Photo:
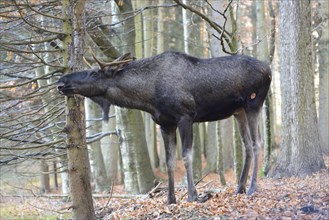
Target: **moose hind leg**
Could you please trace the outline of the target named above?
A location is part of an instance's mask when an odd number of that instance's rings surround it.
[[[168,176],[168,193],[167,204],[175,204],[176,202],[175,192],[174,181],[174,176],[176,160],[176,126],[166,127],[161,126],[161,131],[164,142],[166,155],[166,160]]]
[[[252,151],[252,145],[249,128],[248,124],[248,120],[246,114],[247,113],[243,110],[236,114],[235,116],[236,120],[237,120],[241,137],[245,147],[245,155],[243,167],[242,172],[240,176],[239,182],[235,194],[244,193],[246,193],[246,187],[245,187],[251,163]]]
[[[197,201],[198,199],[197,191],[196,190],[193,179],[192,162],[192,144],[193,138],[192,123],[192,119],[188,117],[183,117],[179,122],[178,126],[180,134],[182,141],[183,155],[184,165],[186,169],[188,186],[188,201]]]
[[[249,189],[247,195],[251,195],[256,191],[257,185],[258,162],[260,146],[260,142],[259,125],[259,116],[260,111],[256,112],[247,113],[249,128],[252,142],[253,162],[253,168],[251,180]]]

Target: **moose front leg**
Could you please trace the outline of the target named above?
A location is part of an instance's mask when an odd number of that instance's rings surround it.
[[[176,126],[161,126],[161,131],[164,142],[166,155],[166,160],[168,175],[168,195],[167,204],[174,204],[176,203],[175,192],[174,181],[174,177],[176,158]]]
[[[189,117],[184,117],[179,121],[178,126],[179,130],[182,141],[182,146],[184,165],[186,169],[188,186],[188,201],[196,201],[198,200],[198,196],[194,183],[193,179],[192,162],[192,146],[193,136],[192,125],[193,123],[191,118]]]

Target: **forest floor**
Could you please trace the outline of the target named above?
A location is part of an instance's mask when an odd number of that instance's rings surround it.
[[[225,174],[227,185],[221,186],[218,175],[214,174],[207,175],[197,186],[198,194],[204,194],[210,192],[212,197],[204,203],[191,202],[187,202],[186,187],[179,185],[176,186],[176,192],[177,204],[170,205],[166,205],[167,192],[166,189],[166,183],[162,183],[155,191],[144,196],[126,196],[122,186],[115,186],[113,190],[113,194],[107,198],[100,195],[94,198],[95,209],[98,219],[217,219],[329,219],[329,169],[327,169],[304,178],[295,178],[295,177],[279,179],[261,178],[258,179],[258,189],[251,197],[244,194],[234,196],[235,186],[233,173],[229,172]],[[70,203],[61,198],[50,196],[32,196],[10,197],[1,191],[0,200],[0,219],[71,219]],[[177,171],[176,182],[179,183],[182,178],[184,171],[183,167],[179,166]]]

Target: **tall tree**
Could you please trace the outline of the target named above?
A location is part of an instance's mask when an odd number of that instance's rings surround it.
[[[303,176],[317,171],[325,167],[321,152],[316,113],[313,72],[312,53],[311,22],[311,8],[310,1],[289,1],[281,0],[280,5],[280,9],[281,21],[280,26],[281,48],[281,70],[282,112],[281,145],[281,153],[274,169],[272,175],[276,177],[289,176]]]
[[[202,152],[200,134],[200,125],[197,123],[193,125],[193,146],[192,144],[193,151],[192,158],[193,156],[192,162],[193,172],[193,176],[194,180],[197,180],[201,178],[202,174],[202,160],[201,162],[202,156]]]
[[[146,139],[150,157],[152,168],[153,169],[158,168],[159,166],[159,158],[157,150],[157,143],[156,126],[153,120],[152,119],[150,114],[146,113],[144,115],[145,131]],[[152,22],[153,18],[153,10],[147,10],[142,13],[143,31],[143,44],[144,54],[143,52],[144,57],[149,57],[153,55],[152,50],[152,42],[153,28],[154,22]],[[152,5],[153,0],[145,0],[144,2],[143,0],[144,6],[148,6]]]
[[[101,139],[101,147],[103,155],[105,167],[106,169],[108,178],[111,183],[116,183],[117,181],[118,172],[119,158],[119,146],[120,148],[119,140],[118,136],[115,134],[108,136]],[[110,117],[108,122],[102,122],[102,128],[103,132],[108,132],[115,131],[116,129],[116,121],[115,117]],[[115,115],[115,108],[113,107],[111,108],[110,109],[110,115],[113,116]]]
[[[319,31],[320,35],[319,44],[319,72],[320,76],[319,95],[319,123],[320,139],[322,148],[325,154],[329,155],[329,113],[328,115],[329,109],[329,72],[328,74],[329,66],[329,59],[328,61],[329,53],[329,46],[328,48],[329,40],[329,1],[323,0],[319,0],[320,4],[319,8],[321,16],[321,20],[322,24]]]
[[[121,108],[116,108],[117,126],[118,134],[121,140],[120,148],[123,161],[124,181],[126,190],[133,194],[144,193],[151,189],[153,185],[154,176],[152,170],[151,164],[146,143],[144,126],[141,111]],[[123,26],[123,30],[126,36],[124,36],[126,45],[127,45],[123,52],[128,52],[135,53],[135,33],[134,18],[128,18],[127,12],[133,11],[131,0],[116,0],[116,3],[119,9],[122,14],[122,18],[128,19]]]
[[[165,29],[164,22],[160,22],[163,21],[164,21],[165,16],[165,12],[164,8],[159,7],[157,10],[157,16],[158,20],[157,25],[157,29],[156,50],[157,54],[159,54],[165,51],[166,48],[164,47],[166,46],[165,41]],[[166,159],[165,154],[166,156],[164,144],[162,137],[159,137],[160,141],[159,163],[159,167],[160,171],[165,173],[167,169],[166,164]],[[159,3],[160,4],[164,4],[165,0],[160,0]],[[161,136],[160,133],[159,136]]]
[[[193,48],[196,48],[196,38],[200,38],[200,23],[201,19],[198,17],[198,22],[191,22],[192,18],[191,13],[183,8],[182,9],[183,24],[184,42],[184,52],[196,56],[202,56],[202,50],[196,49],[198,50],[193,50]],[[200,129],[199,124],[194,124],[193,127],[193,154],[192,158],[193,176],[195,180],[201,178],[202,172],[202,161],[201,163],[202,149],[203,147],[200,135]],[[189,2],[190,4],[194,4],[195,2],[194,0]],[[185,0],[182,1],[185,5],[188,2]]]
[[[96,219],[93,206],[92,193],[91,189],[90,168],[86,139],[85,130],[84,101],[83,97],[75,97],[66,97],[66,109],[67,115],[66,119],[67,143],[68,167],[72,204],[73,215],[75,219]],[[73,71],[79,71],[83,67],[83,63],[85,27],[85,13],[84,9],[86,1],[82,0],[75,1],[71,0],[63,0],[62,3],[63,16],[64,20],[63,25],[63,30],[65,34],[63,41],[63,57],[64,65],[67,66],[66,73],[70,70]]]
[[[239,42],[238,39],[238,25],[237,18],[239,15],[239,7],[233,8],[230,0],[226,0],[222,1],[214,2],[213,7],[219,10],[222,14],[219,13],[214,10],[212,12],[213,21],[219,21],[223,29],[223,36],[226,31],[230,32],[229,49],[232,53],[233,52],[237,51]],[[235,120],[229,119],[225,119],[220,123],[222,127],[221,132],[220,132],[222,136],[220,140],[222,141],[223,149],[227,149],[233,145],[233,160],[234,172],[236,177],[236,181],[238,181],[242,170],[243,160],[243,151],[241,138],[239,133],[237,124]],[[217,34],[217,38],[213,37],[211,38],[211,42],[213,42],[211,47],[213,56],[223,56],[225,51],[218,38],[218,33],[214,32],[214,34]],[[229,154],[225,154],[225,158],[229,158]],[[216,155],[221,155],[218,151]],[[233,137],[231,138],[225,138],[227,137]],[[217,143],[218,146],[220,143]],[[230,151],[226,151],[227,153]]]
[[[270,167],[270,158],[272,149],[274,145],[274,136],[273,115],[272,92],[270,88],[266,99],[264,103],[264,112],[263,116],[264,122],[264,150],[263,171],[266,176],[268,172]],[[256,25],[257,39],[260,43],[257,46],[257,56],[260,60],[269,62],[271,61],[270,56],[268,43],[267,38],[267,20],[265,16],[265,3],[266,2],[262,1],[255,2],[256,10]]]
[[[224,167],[223,152],[223,148],[222,139],[221,130],[220,121],[218,121],[217,124],[216,128],[217,134],[217,165],[216,163],[217,169],[217,173],[218,173],[220,177],[220,181],[223,186],[227,185],[226,184],[226,182],[224,174]]]
[[[94,191],[96,192],[109,191],[110,186],[106,171],[100,140],[96,140],[88,144],[88,148],[91,168],[92,172],[93,181],[95,185]],[[86,130],[86,135],[92,137],[100,134],[101,130],[101,124],[96,119],[101,117],[101,110],[96,108],[99,107],[89,99],[85,99],[85,105],[86,125],[87,129]]]

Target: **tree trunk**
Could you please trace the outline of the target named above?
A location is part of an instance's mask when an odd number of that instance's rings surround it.
[[[242,149],[240,137],[239,133],[233,132],[233,119],[226,119],[220,123],[222,127],[221,132],[222,138],[224,163],[223,167],[228,167],[232,166],[232,162],[230,165],[230,157],[235,164],[242,164],[242,157],[235,157],[234,156],[238,156],[241,154],[233,152],[233,156],[234,158],[232,158],[232,146],[234,146],[234,149]],[[237,36],[237,28],[238,28],[236,20],[238,20],[234,18],[233,8],[231,6],[226,13],[227,21],[226,27],[226,31],[233,33],[231,37],[231,42],[229,46],[225,44],[225,48],[236,52],[238,43]],[[211,53],[213,57],[225,55],[222,47],[220,41],[216,38],[211,35],[213,34],[219,36],[220,34],[213,30],[210,36],[210,47]],[[221,26],[225,23],[222,15],[212,9],[211,14],[212,20],[216,22]],[[225,7],[228,2],[224,0],[222,1],[213,1],[213,7],[220,12],[223,12]],[[236,14],[239,15],[238,11]]]
[[[147,149],[147,145],[145,140],[145,136],[144,129],[139,125],[143,124],[141,114],[134,114],[134,110],[124,109],[120,109],[117,113],[117,131],[120,138],[120,146],[123,163],[124,182],[126,191],[131,194],[136,194],[145,193],[151,189],[153,185],[154,176],[152,170]],[[118,107],[115,108],[118,110]]]
[[[312,55],[311,20],[311,6],[309,1],[288,1],[282,0],[280,3],[280,9],[281,21],[280,25],[281,43],[281,70],[282,112],[281,145],[281,153],[274,169],[271,175],[275,177],[294,176],[304,176],[317,171],[325,167],[321,152],[316,112],[315,101],[313,72]]]
[[[202,160],[201,162],[202,151],[200,135],[199,123],[195,123],[194,125],[193,123],[193,147],[192,145],[193,153],[193,157],[192,163],[193,171],[193,176],[194,180],[197,180],[201,178],[202,176]]]
[[[209,122],[207,128],[207,143],[205,147],[205,152],[207,164],[205,171],[208,172],[206,173],[211,172],[216,173],[217,165],[217,151],[216,142],[217,144],[216,135],[216,122]]]
[[[86,142],[85,129],[84,104],[84,99],[79,96],[66,97],[66,122],[67,140],[66,138],[68,161],[68,168],[70,183],[73,215],[75,219],[96,219],[94,211],[90,181],[90,169],[88,153]],[[63,0],[62,5],[64,22],[63,25],[63,29],[66,34],[63,40],[63,56],[64,66],[67,66],[66,73],[70,70],[73,71],[82,70],[78,68],[83,67],[83,63],[85,26],[84,8],[85,2],[84,0],[72,1],[74,0]]]
[[[223,186],[227,185],[226,184],[224,173],[224,169],[223,150],[222,138],[221,131],[220,121],[218,121],[216,127],[217,135],[217,173],[218,173],[220,177],[220,181],[222,185]]]
[[[90,161],[93,179],[95,185],[94,192],[100,192],[109,191],[110,187],[109,180],[107,176],[106,170],[104,162],[103,155],[101,148],[101,144],[99,140],[88,145]],[[101,127],[97,121],[93,120],[97,118],[101,118],[101,114],[97,114],[97,112],[101,113],[100,109],[96,109],[98,106],[89,99],[85,99],[86,110],[85,112],[86,114],[87,136],[91,136],[97,133],[101,132]]]
[[[184,51],[185,53],[189,53],[189,28],[190,20],[190,16],[188,16],[188,13],[189,11],[183,8],[181,9],[182,11],[183,27],[184,44]],[[183,3],[186,4],[187,4],[187,0],[183,0]]]
[[[323,0],[325,1],[319,1],[322,3],[319,7],[321,14],[323,23],[321,32],[322,32],[319,42],[319,50],[318,54],[319,58],[319,75],[320,80],[319,91],[319,126],[320,138],[322,149],[325,154],[329,155],[329,113],[328,115],[329,109],[329,72],[328,74],[329,66],[329,59],[328,61],[329,53],[329,30],[328,32],[329,26],[329,19],[328,21],[329,13],[329,1]]]
[[[223,147],[222,146],[223,160],[223,165],[224,171],[229,169],[234,168],[234,147],[233,149],[234,143],[234,132],[233,134],[234,128],[233,130],[234,117],[233,117],[222,120],[221,120],[220,124],[221,128],[220,134],[221,132],[221,140]]]
[[[146,140],[149,154],[152,168],[154,171],[154,169],[159,167],[159,159],[157,151],[157,144],[156,139],[157,141],[156,134],[156,126],[152,119],[150,114],[146,113],[144,114],[145,132]]]
[[[182,8],[183,27],[184,41],[184,52],[196,56],[202,56],[203,51],[199,49],[194,49],[198,47],[196,47],[196,42],[200,42],[200,23],[201,19],[199,17],[194,18],[198,20],[191,25],[191,21],[194,17],[191,17],[191,13],[189,11]],[[192,145],[193,153],[193,157],[192,161],[193,173],[194,180],[198,180],[202,175],[202,160],[201,162],[202,157],[203,145],[201,140],[200,131],[200,125],[196,123],[193,126],[193,147]],[[191,5],[195,2],[194,0],[189,2]],[[187,4],[187,0],[183,0],[183,3]]]
[[[49,172],[49,168],[47,162],[45,160],[41,160],[41,193],[49,193],[50,191],[50,187]]]
[[[53,176],[54,184],[54,188],[57,192],[58,188],[58,178],[57,171],[58,173],[57,169],[57,165],[56,161],[53,161],[52,165],[53,163]]]
[[[163,8],[159,7],[157,11],[157,19],[161,22],[157,22],[157,43],[156,48],[157,54],[164,52],[165,48],[165,44],[164,35],[165,31],[164,24],[163,19],[164,21],[165,12]],[[162,137],[160,137],[160,143],[159,162],[159,168],[161,172],[166,173],[167,171],[165,154],[164,143]],[[161,0],[157,3],[161,4],[164,4],[164,0]],[[161,136],[161,134],[158,135]]]
[[[103,154],[104,162],[106,169],[108,178],[110,183],[117,183],[118,181],[118,176],[119,154],[119,147],[120,149],[119,139],[117,135],[111,135],[105,137],[101,139],[101,147]],[[102,131],[104,132],[115,131],[116,129],[116,120],[114,116],[113,118],[109,118],[109,122],[102,122]],[[110,116],[115,115],[115,108],[113,105],[110,109]]]
[[[238,121],[234,120],[233,132],[234,140],[234,145],[233,143],[234,151],[234,171],[236,183],[238,183],[242,171],[243,159],[243,155],[244,151],[242,147],[242,143],[237,122]]]
[[[144,193],[152,188],[154,177],[151,165],[146,142],[144,126],[141,111],[116,108],[117,129],[121,144],[120,147],[123,163],[124,182],[127,192],[134,194]],[[128,52],[135,53],[135,39],[136,35],[133,17],[124,22],[124,24],[125,42],[127,46],[124,50],[124,52]],[[115,0],[118,7],[124,18],[128,17],[127,12],[134,11],[130,0]]]
[[[144,114],[145,130],[146,139],[150,157],[152,168],[153,169],[154,169],[159,167],[159,157],[157,151],[157,141],[156,126],[153,120],[152,119],[150,114],[146,113]],[[153,14],[153,10],[147,10],[143,12],[143,41],[144,57],[149,57],[153,55],[152,52],[152,43],[153,25],[152,18]],[[144,3],[146,5],[152,5],[152,0],[145,0]]]
[[[270,167],[270,158],[273,146],[274,146],[274,138],[273,115],[272,92],[270,87],[268,94],[264,103],[264,112],[263,117],[264,127],[263,125],[264,131],[264,147],[263,172],[266,176]],[[265,14],[265,5],[264,1],[255,1],[256,8],[257,26],[256,30],[257,34],[257,40],[265,39],[260,42],[257,46],[257,55],[258,59],[265,61],[270,61],[269,47],[266,39],[267,33],[267,24]]]
[[[143,15],[143,39],[144,57],[148,57],[153,55],[152,51],[152,47],[153,29],[153,21],[152,23],[153,15],[153,10],[145,10],[142,15]],[[152,5],[153,0],[145,0],[143,1],[145,5]]]

